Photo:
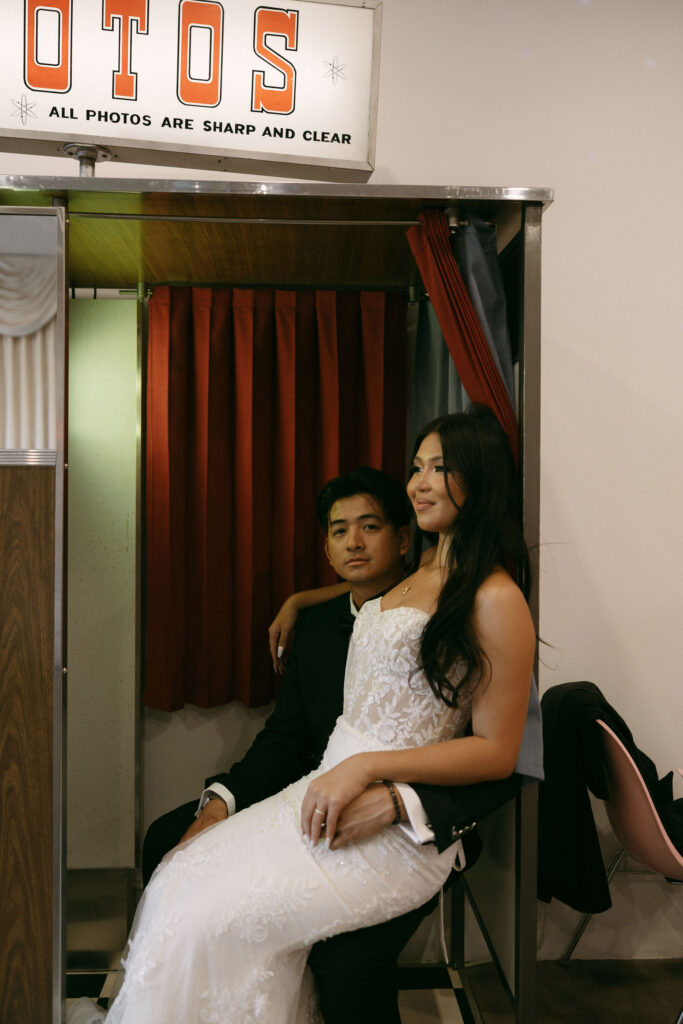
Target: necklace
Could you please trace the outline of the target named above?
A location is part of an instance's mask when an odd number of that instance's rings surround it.
[[[411,588],[411,584],[407,584],[400,592],[400,596],[405,596]]]

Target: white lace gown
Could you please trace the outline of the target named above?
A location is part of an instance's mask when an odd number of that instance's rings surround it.
[[[379,599],[364,604],[355,624],[346,667],[343,714],[338,720],[319,768],[280,793],[234,815],[172,851],[159,866],[145,892],[129,939],[122,987],[107,1017],[107,1024],[289,1024],[316,1020],[315,1001],[302,983],[309,947],[322,938],[387,920],[420,905],[437,892],[451,871],[453,850],[438,853],[434,845],[418,846],[400,828],[387,828],[374,837],[338,851],[329,851],[321,841],[314,849],[301,835],[300,808],[310,779],[358,751],[418,747],[462,734],[469,714],[449,708],[434,696],[422,673],[415,670],[426,614],[413,607],[381,610]]]

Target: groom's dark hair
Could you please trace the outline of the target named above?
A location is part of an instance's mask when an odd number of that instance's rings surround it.
[[[327,532],[331,507],[338,500],[361,494],[366,494],[375,499],[381,507],[385,517],[397,530],[401,527],[412,523],[412,507],[408,499],[404,486],[382,471],[369,467],[362,467],[330,480],[319,492],[316,505],[318,519],[323,529]]]

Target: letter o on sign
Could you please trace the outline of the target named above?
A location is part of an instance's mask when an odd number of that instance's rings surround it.
[[[24,75],[26,86],[33,90],[64,93],[71,89],[71,56],[72,0],[25,0]]]
[[[179,15],[178,65],[177,92],[180,101],[187,104],[211,107],[218,105],[221,99],[222,76],[223,22],[223,5],[209,0],[180,0]]]

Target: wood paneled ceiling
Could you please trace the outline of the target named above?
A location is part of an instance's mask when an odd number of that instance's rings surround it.
[[[403,288],[419,284],[419,276],[405,234],[409,226],[417,221],[420,211],[429,207],[448,209],[461,218],[473,210],[499,225],[499,241],[502,245],[518,231],[524,202],[548,203],[552,198],[548,190],[399,188],[360,186],[296,185],[279,183],[135,181],[108,179],[0,179],[0,205],[65,205],[69,213],[69,285],[74,287],[135,288],[139,281],[149,285],[165,283],[387,288]]]

